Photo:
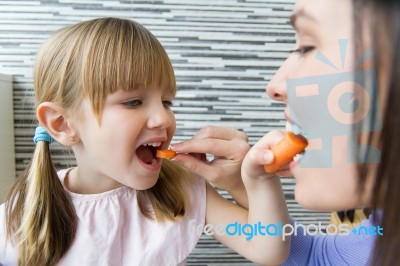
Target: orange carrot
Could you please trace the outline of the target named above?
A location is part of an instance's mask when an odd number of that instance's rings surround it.
[[[175,157],[176,156],[176,152],[172,150],[157,150],[156,155],[156,157],[160,158],[164,158],[171,159]]]
[[[271,148],[274,155],[274,161],[270,164],[264,166],[265,171],[268,173],[274,173],[276,172],[291,161],[292,161],[294,156],[304,151],[307,145],[308,145],[308,141],[304,137],[300,135],[296,135],[291,132],[288,132],[281,141]]]

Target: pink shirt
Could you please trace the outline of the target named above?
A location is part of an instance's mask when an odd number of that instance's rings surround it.
[[[127,187],[121,187],[104,193],[87,195],[73,193],[68,191],[70,195],[78,217],[78,228],[75,240],[69,251],[57,265],[167,265],[186,265],[186,259],[197,243],[201,235],[201,231],[196,228],[203,228],[205,221],[206,201],[205,182],[203,178],[197,177],[193,183],[188,199],[188,203],[185,216],[176,222],[167,221],[160,223],[146,218],[140,213],[136,198],[136,193],[134,189]],[[17,248],[8,241],[6,243],[4,205],[0,205],[0,264],[7,265],[16,265]],[[63,183],[67,170],[59,171],[60,178]]]

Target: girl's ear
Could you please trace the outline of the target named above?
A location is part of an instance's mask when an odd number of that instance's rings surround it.
[[[65,146],[72,146],[71,140],[76,136],[75,132],[68,122],[65,109],[56,104],[48,102],[42,102],[37,108],[36,112],[37,118],[39,122],[56,141]]]

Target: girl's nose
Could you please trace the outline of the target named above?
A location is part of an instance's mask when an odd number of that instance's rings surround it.
[[[172,112],[169,108],[167,108],[162,104],[157,104],[159,105],[155,106],[149,110],[149,118],[147,124],[148,128],[158,128],[162,129],[170,127],[174,118],[174,116]]]

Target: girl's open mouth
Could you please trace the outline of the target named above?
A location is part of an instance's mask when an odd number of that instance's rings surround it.
[[[155,165],[159,160],[161,160],[156,157],[157,150],[161,148],[162,144],[162,142],[152,142],[154,143],[149,143],[139,146],[136,150],[136,154],[139,160],[141,160],[144,164],[151,165]]]

